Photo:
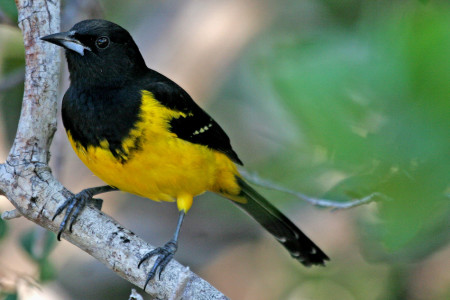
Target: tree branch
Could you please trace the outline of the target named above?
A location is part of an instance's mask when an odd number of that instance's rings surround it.
[[[56,232],[62,217],[58,217],[53,223],[51,218],[59,205],[72,195],[64,186],[54,178],[48,165],[50,154],[49,149],[56,126],[56,116],[58,81],[60,66],[60,55],[57,47],[40,41],[38,37],[60,31],[60,2],[56,0],[36,1],[16,0],[19,16],[19,26],[23,33],[26,59],[25,84],[21,115],[16,137],[6,162],[0,165],[0,193],[6,196],[16,208],[19,213],[35,223],[49,230]],[[86,207],[74,225],[74,233],[63,233],[63,238],[96,258],[123,278],[140,287],[144,285],[146,274],[154,260],[144,263],[143,268],[137,269],[138,262],[143,255],[154,248],[112,219],[93,207]],[[226,299],[226,297],[205,281],[174,260],[166,268],[160,279],[151,281],[146,290],[152,296],[159,299]]]
[[[16,209],[10,211],[6,211],[1,214],[1,218],[4,220],[9,220],[17,218],[22,217],[22,214]]]
[[[386,199],[387,197],[381,193],[375,192],[371,194],[361,198],[346,202],[340,202],[327,199],[323,199],[311,197],[304,194],[300,192],[291,190],[278,184],[266,179],[260,177],[255,173],[251,173],[244,170],[240,168],[240,173],[249,181],[259,186],[278,191],[286,193],[294,196],[301,200],[305,201],[313,205],[326,208],[331,208],[334,210],[347,209],[366,204],[382,199]]]

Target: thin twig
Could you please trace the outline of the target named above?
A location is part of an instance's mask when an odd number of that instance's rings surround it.
[[[22,215],[17,209],[13,209],[13,210],[3,212],[1,216],[2,219],[5,220],[9,220],[17,218],[22,217]]]
[[[332,200],[326,199],[322,199],[308,196],[300,192],[289,189],[271,181],[260,177],[260,176],[253,172],[252,173],[245,171],[247,170],[240,169],[240,173],[249,181],[256,185],[269,189],[286,193],[294,196],[315,206],[330,208],[334,210],[347,209],[370,203],[371,202],[377,201],[382,198],[386,198],[386,196],[380,193],[376,192],[362,198],[346,202],[340,202]]]

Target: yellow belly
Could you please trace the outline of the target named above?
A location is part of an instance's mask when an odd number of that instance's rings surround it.
[[[103,140],[99,147],[89,146],[85,148],[72,139],[69,131],[68,136],[73,148],[79,157],[90,170],[109,185],[116,187],[121,190],[157,201],[173,201],[185,195],[196,196],[208,190],[221,193],[236,194],[240,191],[234,178],[238,173],[236,166],[226,155],[198,144],[194,144],[179,138],[169,131],[169,122],[171,118],[183,117],[182,113],[173,111],[161,106],[150,94],[144,94],[141,115],[141,119],[122,144],[125,154],[129,154],[125,159],[119,160],[110,152],[108,142]],[[138,150],[133,149],[137,140],[139,140],[140,146]]]

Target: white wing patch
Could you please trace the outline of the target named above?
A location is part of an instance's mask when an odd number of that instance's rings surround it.
[[[203,127],[200,129],[195,131],[192,135],[193,136],[206,132],[207,130],[213,126],[213,124],[211,123],[209,124],[208,125]]]

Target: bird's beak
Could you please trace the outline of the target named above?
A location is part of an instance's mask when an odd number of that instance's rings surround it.
[[[40,38],[40,39],[63,47],[66,49],[76,52],[82,56],[84,56],[84,50],[86,50],[90,51],[92,50],[88,47],[84,45],[78,40],[74,37],[74,31],[69,31],[67,32],[62,32],[49,35]]]

